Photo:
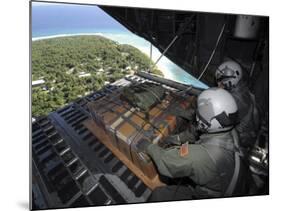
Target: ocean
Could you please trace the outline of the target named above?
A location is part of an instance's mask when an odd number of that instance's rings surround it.
[[[150,42],[134,34],[128,30],[122,25],[98,7],[93,5],[80,5],[68,4],[44,3],[32,2],[32,41],[49,38],[66,36],[89,35],[100,35],[113,40],[121,44],[128,44],[137,48],[149,56],[150,52]],[[156,66],[163,72],[165,78],[177,81],[186,84],[190,84],[197,87],[205,88],[209,87],[195,78],[164,56]],[[161,54],[157,48],[153,46],[152,55],[152,59],[154,63]]]

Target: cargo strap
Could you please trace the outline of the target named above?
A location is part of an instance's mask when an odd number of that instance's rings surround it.
[[[135,109],[131,112],[134,114],[144,120],[145,122],[146,123],[152,126],[152,128],[156,129],[157,131],[163,135],[160,129],[157,127],[147,119],[145,119],[136,112],[136,109]],[[128,110],[129,110],[133,109],[131,107],[127,107],[126,105],[116,102],[118,101],[113,101],[109,99],[106,99],[106,101],[114,104],[120,106],[122,106]]]

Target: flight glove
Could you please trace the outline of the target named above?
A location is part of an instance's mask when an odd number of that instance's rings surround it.
[[[196,140],[196,134],[194,132],[190,132],[188,129],[180,133],[175,135],[171,135],[164,139],[163,144],[166,145],[177,145],[179,146],[187,142],[194,143]]]
[[[195,110],[191,108],[187,109],[184,109],[178,106],[176,106],[172,108],[169,108],[167,112],[170,114],[174,115],[175,116],[181,117],[190,121],[191,120],[192,120],[195,114]]]
[[[150,146],[152,143],[145,139],[143,139],[139,141],[136,145],[136,150],[138,153],[141,152],[146,152],[149,145]]]

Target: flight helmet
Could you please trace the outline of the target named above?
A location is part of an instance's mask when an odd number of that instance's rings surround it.
[[[210,88],[204,91],[198,96],[197,101],[197,106],[196,117],[198,129],[204,132],[208,132],[210,133],[215,132],[226,131],[232,129],[237,122],[238,112],[238,108],[236,103],[232,95],[227,91],[221,88],[213,87],[215,88]]]
[[[222,84],[225,89],[230,90],[235,87],[237,86],[242,77],[242,69],[240,65],[237,62],[230,60],[229,61],[223,62],[217,69],[215,73],[215,76],[217,84]]]

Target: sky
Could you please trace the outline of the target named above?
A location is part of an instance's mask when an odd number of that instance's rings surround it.
[[[43,3],[33,2],[32,5],[32,40],[35,40],[60,36],[87,35],[96,34],[101,35],[122,44],[128,44],[137,48],[149,56],[150,54],[150,42],[132,33],[117,21],[102,10],[98,6],[92,5],[66,4]],[[207,88],[207,86],[189,74],[181,68],[172,62],[166,57],[164,56],[156,66],[163,72],[165,78],[166,78],[187,84],[191,84],[198,87]],[[161,54],[157,48],[153,46],[152,61],[156,61]]]

